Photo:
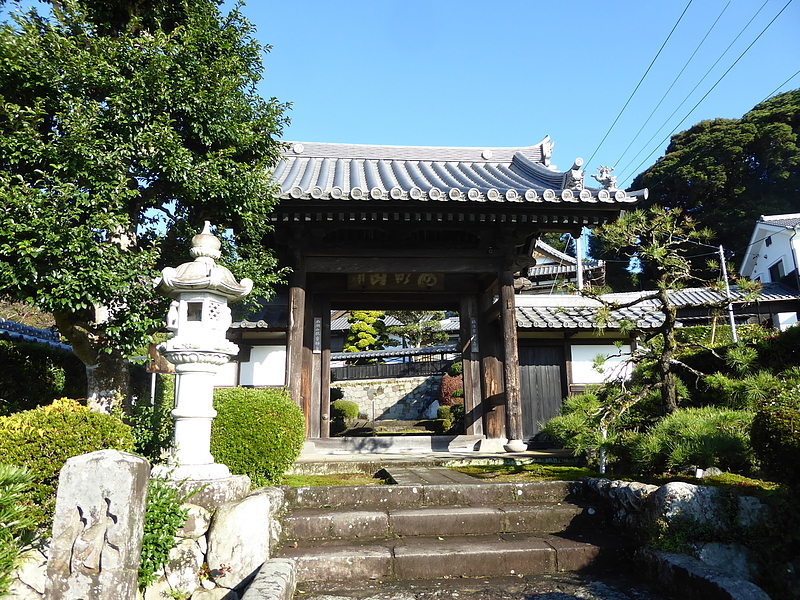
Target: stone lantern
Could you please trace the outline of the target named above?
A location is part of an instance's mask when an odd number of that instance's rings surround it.
[[[227,303],[239,301],[251,291],[253,282],[244,278],[239,284],[228,269],[215,262],[220,256],[221,241],[210,233],[210,225],[206,222],[203,232],[193,237],[190,255],[195,259],[176,268],[164,268],[161,277],[155,281],[157,291],[173,300],[170,306],[166,326],[174,334],[167,342],[159,346],[159,350],[176,368],[176,403],[172,413],[175,420],[174,451],[169,469],[174,479],[217,479],[231,476],[227,466],[215,463],[210,451],[211,423],[216,414],[212,404],[215,373],[239,351],[238,346],[226,339],[226,333],[231,323],[231,312]]]

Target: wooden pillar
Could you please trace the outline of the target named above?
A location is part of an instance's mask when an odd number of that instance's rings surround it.
[[[522,440],[523,435],[522,422],[522,410],[519,371],[519,361],[515,304],[513,284],[513,272],[505,271],[500,274],[500,312],[504,354],[504,370],[506,405],[507,433],[509,440]]]
[[[289,308],[287,336],[286,383],[287,388],[292,399],[299,407],[303,408],[302,392],[303,352],[306,306],[306,280],[305,273],[300,265],[289,277]]]
[[[461,297],[460,314],[460,343],[463,372],[463,380],[465,415],[465,434],[470,435],[483,435],[483,415],[480,372],[480,347],[478,309],[477,297],[473,295],[465,295]]]
[[[318,376],[315,377],[314,363],[312,350],[314,322],[313,295],[307,293],[305,305],[302,356],[301,385],[301,407],[305,416],[306,430],[306,438],[314,437],[315,429],[318,436],[318,424],[314,428],[314,397],[315,379],[318,387]]]
[[[319,360],[319,415],[318,419],[319,427],[318,437],[325,438],[330,437],[330,343],[331,339],[330,324],[330,299],[328,295],[319,295],[319,314],[321,329]]]
[[[494,439],[505,439],[505,398],[504,394],[502,361],[500,359],[499,336],[496,324],[488,320],[487,314],[491,309],[493,302],[493,295],[490,291],[479,296],[479,337],[480,341],[481,373],[483,392],[483,407],[485,431],[487,438]]]

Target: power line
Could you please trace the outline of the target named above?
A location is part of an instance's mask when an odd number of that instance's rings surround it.
[[[650,145],[650,144],[656,137],[667,125],[674,116],[709,75],[711,72],[724,57],[765,7],[770,0],[764,0],[762,5],[744,26],[697,83],[684,99],[669,116],[648,140],[641,149],[621,170],[625,173],[626,177],[619,176],[619,181],[624,181],[628,174],[626,170]],[[639,166],[644,163],[648,158],[660,148],[661,144],[658,144],[656,148],[642,161]],[[636,171],[639,167],[637,166]]]
[[[615,166],[619,164],[625,155],[654,115],[666,98],[697,53],[730,5],[730,0],[728,1],[716,19],[684,65],[667,90],[663,95],[662,98],[651,112],[647,119],[637,132],[631,141],[614,164]]]
[[[774,95],[790,81],[796,77],[800,74],[800,70],[799,70],[782,83],[761,101],[763,102],[774,96]]]
[[[658,58],[687,11],[693,0],[689,1],[667,37],[662,44],[660,48],[628,99],[613,122],[597,147],[590,157],[586,164],[590,164],[592,160],[603,144],[636,93]]]
[[[692,108],[686,115],[658,145],[660,147],[678,128],[718,85],[741,59],[785,10],[794,0],[789,0],[778,13],[764,28],[759,34],[747,47],[714,84]],[[653,150],[634,170],[638,170],[644,163],[657,150]]]

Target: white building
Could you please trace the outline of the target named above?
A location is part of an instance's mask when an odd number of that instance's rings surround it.
[[[756,224],[740,268],[740,274],[753,280],[765,283],[781,283],[800,291],[798,264],[800,257],[800,213],[776,215],[763,215]],[[797,322],[797,312],[789,312],[776,314],[772,323],[783,330]]]

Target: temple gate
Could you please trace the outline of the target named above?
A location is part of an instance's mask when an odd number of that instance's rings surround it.
[[[286,382],[292,397],[305,412],[308,438],[329,436],[330,309],[450,310],[459,312],[461,325],[459,349],[464,366],[465,433],[520,442],[523,428],[513,274],[536,263],[531,252],[541,232],[566,232],[578,237],[582,229],[612,221],[647,191],[629,193],[615,189],[614,179],[604,172],[599,180],[604,188],[584,188],[581,158],[566,173],[550,165],[551,143],[547,137],[535,146],[520,148],[452,148],[373,146],[293,142],[273,174],[282,191],[274,216],[273,245],[282,264],[292,267],[289,283],[289,315]]]

